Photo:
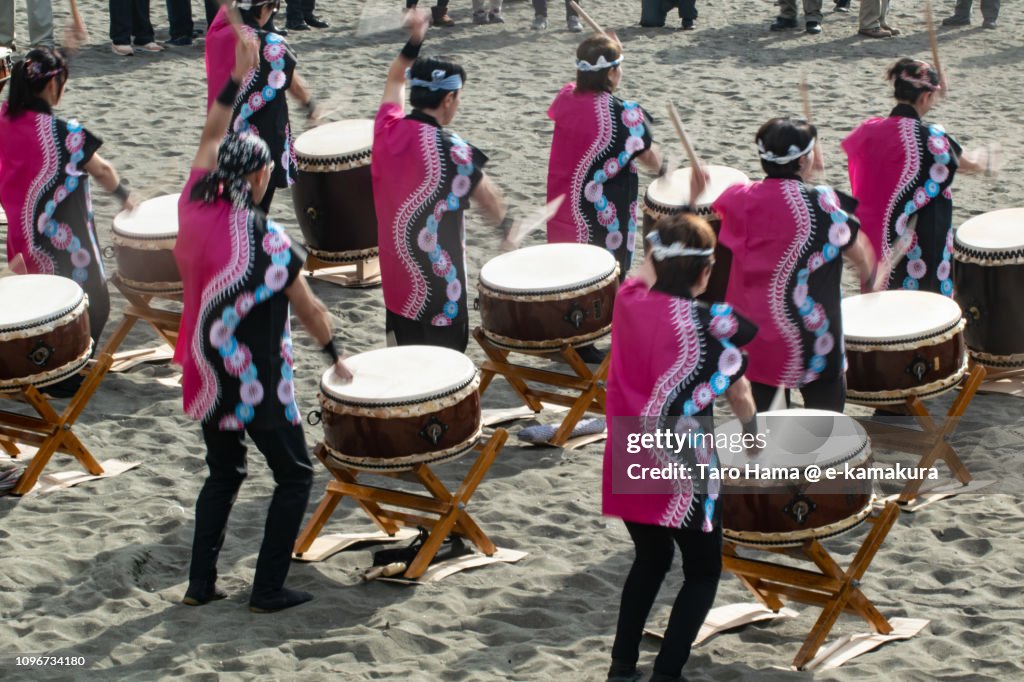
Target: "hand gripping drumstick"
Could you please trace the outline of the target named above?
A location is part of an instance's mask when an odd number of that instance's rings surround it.
[[[572,9],[594,32],[604,34],[606,33],[602,27],[579,6],[574,0],[570,0],[569,4]]]
[[[930,0],[926,0],[924,8],[925,18],[934,66],[939,76],[941,90],[943,95],[947,95],[949,91],[944,72],[940,63],[938,51],[938,43],[931,3]]]
[[[219,0],[219,2],[225,9],[227,17],[237,40],[243,40],[244,38],[241,29],[243,22],[240,14],[238,10],[234,5],[233,0]]]

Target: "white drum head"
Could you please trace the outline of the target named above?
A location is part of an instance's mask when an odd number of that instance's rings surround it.
[[[761,412],[757,416],[757,432],[765,438],[766,446],[760,453],[751,455],[741,448],[718,448],[717,452],[722,469],[739,469],[740,477],[729,477],[730,485],[743,485],[747,465],[757,465],[762,471],[766,468],[796,468],[802,470],[814,464],[823,470],[841,465],[845,461],[866,459],[868,439],[864,428],[851,417],[829,411],[808,409],[791,409]],[[737,419],[716,428],[716,436],[726,435],[738,441],[743,428]],[[747,485],[780,485],[778,480],[754,480],[748,480]]]
[[[374,122],[369,119],[354,119],[323,124],[303,133],[296,139],[294,144],[297,156],[314,159],[339,157],[367,152],[372,148]]]
[[[178,204],[180,193],[154,197],[138,205],[134,211],[122,211],[113,219],[113,230],[115,234],[128,238],[139,239],[176,239],[178,232]]]
[[[84,295],[82,288],[71,279],[58,276],[41,274],[0,277],[0,331],[11,331],[15,329],[30,327],[68,312],[80,304]]]
[[[480,270],[480,282],[491,289],[508,293],[531,292],[552,292],[582,288],[605,278],[615,272],[616,260],[605,248],[587,244],[557,243],[526,247],[497,256],[486,263]]]
[[[955,233],[956,241],[972,250],[986,252],[1018,251],[1024,248],[1024,208],[1009,208],[986,213],[967,220]]]
[[[466,355],[450,349],[433,346],[400,346],[373,350],[346,358],[345,362],[353,374],[353,380],[345,385],[337,378],[332,367],[325,371],[321,380],[321,391],[343,403],[371,406],[417,402],[441,396],[466,385],[474,378],[476,371],[474,364]]]
[[[648,186],[646,196],[652,201],[667,206],[683,207],[690,203],[689,194],[691,168],[682,168],[654,181]],[[714,165],[704,166],[710,176],[709,185],[694,204],[699,207],[710,207],[729,186],[748,183],[749,179],[743,172],[729,167]]]
[[[961,309],[954,300],[936,293],[905,290],[892,290],[843,298],[841,307],[844,338],[851,343],[874,343],[907,341],[941,332],[955,325],[962,317]]]

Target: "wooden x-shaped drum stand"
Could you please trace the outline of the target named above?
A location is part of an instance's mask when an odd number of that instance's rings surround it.
[[[50,403],[47,397],[34,386],[28,385],[11,392],[0,393],[1,397],[29,404],[38,413],[38,417],[25,416],[18,413],[0,410],[0,447],[14,458],[20,454],[18,443],[35,446],[37,451],[31,462],[22,474],[11,494],[21,496],[31,491],[54,453],[59,452],[72,455],[93,475],[100,475],[105,472],[101,466],[71,430],[73,425],[87,405],[112,363],[112,356],[103,352],[97,361],[91,366],[82,383],[63,411],[58,413]]]
[[[415,465],[408,471],[397,472],[381,471],[366,472],[347,467],[332,459],[323,443],[317,444],[314,453],[335,478],[327,484],[325,494],[310,520],[300,534],[294,548],[294,553],[300,556],[310,548],[342,499],[347,496],[355,500],[377,526],[389,535],[394,535],[401,526],[425,526],[430,534],[402,576],[411,580],[421,577],[449,534],[453,532],[467,538],[485,555],[492,556],[498,549],[466,511],[469,501],[507,439],[508,432],[499,428],[489,438],[475,447],[477,458],[453,495],[425,462]],[[357,478],[368,473],[420,483],[430,495],[418,494],[359,483]]]
[[[129,286],[118,273],[114,273],[110,280],[125,297],[128,302],[121,322],[114,331],[102,351],[116,357],[116,352],[136,323],[141,320],[150,324],[164,342],[173,350],[176,344],[181,320],[181,313],[153,307],[152,303],[154,299],[162,299],[170,301],[181,301],[181,294],[148,292]],[[129,352],[131,356],[136,352]]]
[[[566,443],[576,425],[587,411],[605,414],[605,387],[610,361],[610,352],[593,373],[573,347],[568,344],[555,351],[563,357],[575,375],[517,365],[508,361],[509,354],[515,352],[538,356],[550,356],[552,351],[513,350],[496,345],[487,338],[480,327],[474,329],[474,337],[488,358],[481,366],[481,397],[496,375],[503,376],[529,408],[537,414],[543,410],[543,401],[571,408],[550,441],[552,445],[560,447]],[[532,388],[526,382],[539,383],[574,391],[574,395]]]
[[[873,527],[865,538],[848,569],[844,571],[816,539],[807,540],[798,548],[757,548],[773,552],[794,554],[813,563],[818,571],[797,568],[738,556],[736,544],[726,539],[723,548],[723,568],[737,576],[741,581],[765,607],[775,612],[783,609],[783,596],[799,602],[822,606],[822,612],[793,661],[793,667],[801,668],[811,661],[824,642],[839,616],[845,611],[863,617],[879,634],[889,634],[893,629],[889,622],[860,590],[861,582],[873,559],[899,515],[899,507],[890,501],[877,516],[867,518]]]
[[[944,421],[939,426],[919,397],[913,396],[907,398],[905,406],[921,427],[921,431],[903,426],[866,419],[859,420],[869,435],[874,447],[919,455],[916,467],[926,469],[933,467],[939,459],[945,462],[951,473],[965,486],[973,480],[967,468],[947,440],[957,428],[960,420],[985,378],[987,369],[973,362],[960,385],[959,393],[948,410]],[[925,479],[921,476],[913,476],[906,483],[897,501],[901,504],[908,504],[916,498]]]
[[[309,275],[341,286],[360,288],[380,285],[381,279],[378,248],[367,249],[361,256],[357,252],[356,260],[334,261],[320,257],[311,249],[307,248],[308,252],[305,263],[305,268]]]

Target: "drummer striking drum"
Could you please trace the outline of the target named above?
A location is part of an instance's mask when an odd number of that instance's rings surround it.
[[[371,167],[378,226],[381,271],[389,345],[438,345],[464,352],[468,343],[469,316],[467,307],[464,212],[472,199],[488,219],[507,227],[509,219],[502,220],[505,210],[501,196],[482,170],[488,157],[455,134],[443,128],[455,118],[466,76],[462,65],[441,57],[417,58],[427,27],[426,17],[417,10],[409,12],[410,39],[390,67],[381,106],[376,116]],[[412,114],[403,114],[405,79],[409,79]]]
[[[284,587],[293,547],[307,503],[312,480],[312,470],[294,394],[289,304],[323,350],[335,360],[335,372],[342,380],[352,377],[334,347],[329,315],[299,275],[303,260],[281,227],[267,218],[256,206],[269,185],[274,164],[264,141],[250,134],[224,136],[241,80],[256,61],[256,41],[238,40],[233,75],[210,111],[188,181],[179,202],[179,237],[174,251],[184,286],[182,321],[174,360],[182,365],[185,412],[201,422],[210,473],[196,502],[196,525],[186,604],[198,605],[228,596],[217,585],[217,561],[231,508],[246,474],[246,450],[242,435],[247,432],[268,461],[276,482],[252,588],[249,607],[256,612],[277,611],[313,599],[311,594]]]

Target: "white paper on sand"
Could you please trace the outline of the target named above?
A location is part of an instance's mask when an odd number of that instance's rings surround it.
[[[535,417],[537,413],[525,405],[511,408],[491,408],[482,410],[482,422],[484,426],[493,426],[521,419],[527,419]],[[569,408],[565,406],[542,403],[543,411],[552,414],[567,412]]]
[[[392,0],[370,0],[365,3],[354,33],[358,36],[364,36],[382,32],[400,29],[404,21],[404,16],[398,4]]]
[[[931,487],[923,489],[910,504],[901,505],[901,511],[912,513],[920,510],[938,501],[964,493],[973,493],[993,484],[994,480],[973,480],[965,485],[954,479],[945,481]],[[888,501],[897,502],[901,494],[895,494],[882,498],[876,498],[873,503],[876,508],[883,508]]]
[[[805,671],[835,669],[852,659],[892,641],[909,639],[919,634],[930,621],[926,619],[900,618],[893,618],[888,621],[894,630],[889,634],[882,634],[871,632],[844,636],[822,649],[805,667]]]
[[[42,475],[29,493],[48,493],[56,490],[69,488],[88,481],[117,476],[133,468],[139,466],[140,462],[126,462],[114,459],[99,462],[103,470],[103,474],[93,475],[83,470],[71,470]]]
[[[990,393],[1003,394],[1019,398],[1024,398],[1024,371],[1019,370],[1014,372],[1002,372],[990,374],[982,383],[978,390],[979,393]]]
[[[757,622],[796,618],[800,613],[788,607],[784,607],[778,612],[774,612],[759,603],[752,602],[716,607],[709,612],[694,642],[694,646],[698,646],[720,634]],[[663,632],[645,628],[644,633],[659,639],[663,639]]]
[[[376,578],[377,580],[407,584],[417,584],[436,583],[449,576],[468,569],[495,563],[516,563],[526,556],[526,552],[508,549],[498,548],[495,554],[491,556],[475,553],[462,556],[433,564],[427,570],[420,578],[412,580],[398,576]]]
[[[395,535],[391,536],[382,531],[375,531],[356,533],[333,533],[318,536],[307,551],[301,555],[293,554],[293,559],[305,562],[317,562],[322,561],[352,546],[370,542],[377,543],[387,543],[411,540],[418,535],[418,531],[410,528],[400,528]]]
[[[166,344],[158,346],[116,353],[109,371],[115,373],[126,371],[144,363],[153,362],[166,362],[173,358],[174,350]]]

